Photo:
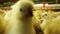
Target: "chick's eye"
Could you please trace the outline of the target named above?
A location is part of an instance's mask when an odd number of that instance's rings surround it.
[[[24,9],[20,9],[21,13],[23,10]]]
[[[44,15],[47,16],[47,14]]]

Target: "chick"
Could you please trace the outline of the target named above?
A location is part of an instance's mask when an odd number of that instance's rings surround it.
[[[35,34],[33,25],[32,20],[33,13],[32,15],[33,7],[33,2],[29,0],[21,0],[19,1],[15,4],[13,5],[12,10],[11,10],[8,12],[6,14],[4,18],[5,22],[5,25],[7,25],[6,29],[5,34]]]

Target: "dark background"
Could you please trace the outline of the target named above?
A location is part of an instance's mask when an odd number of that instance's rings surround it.
[[[56,1],[57,1],[58,4],[60,4],[60,0],[36,0],[32,0],[36,3],[40,3],[45,2],[51,4],[56,4]]]
[[[56,3],[56,0],[31,0],[34,1],[36,3],[40,3],[45,2],[50,3],[53,4],[51,3]],[[16,2],[18,0],[0,0],[0,3],[7,2]],[[60,0],[57,0],[57,3],[60,3]]]
[[[49,4],[57,4],[55,3],[60,4],[60,0],[31,0],[36,4],[37,4],[45,2]],[[3,6],[10,6],[12,5],[17,1],[19,0],[0,0],[0,7]],[[56,3],[56,1],[57,1],[57,2]]]

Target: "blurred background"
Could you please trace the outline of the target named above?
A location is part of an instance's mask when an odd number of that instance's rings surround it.
[[[43,2],[47,3],[47,4],[51,5],[58,4],[59,5],[58,8],[60,5],[60,0],[31,0],[36,4],[43,4]],[[0,8],[5,7],[8,7],[12,5],[17,1],[19,0],[0,0]],[[55,5],[55,6],[56,6],[57,5]],[[5,9],[6,8],[4,8],[4,9]]]
[[[40,4],[44,2],[48,3],[49,4],[60,4],[60,0],[31,0],[36,4]],[[17,1],[19,0],[0,0],[0,7],[3,6],[9,6],[13,4]]]

